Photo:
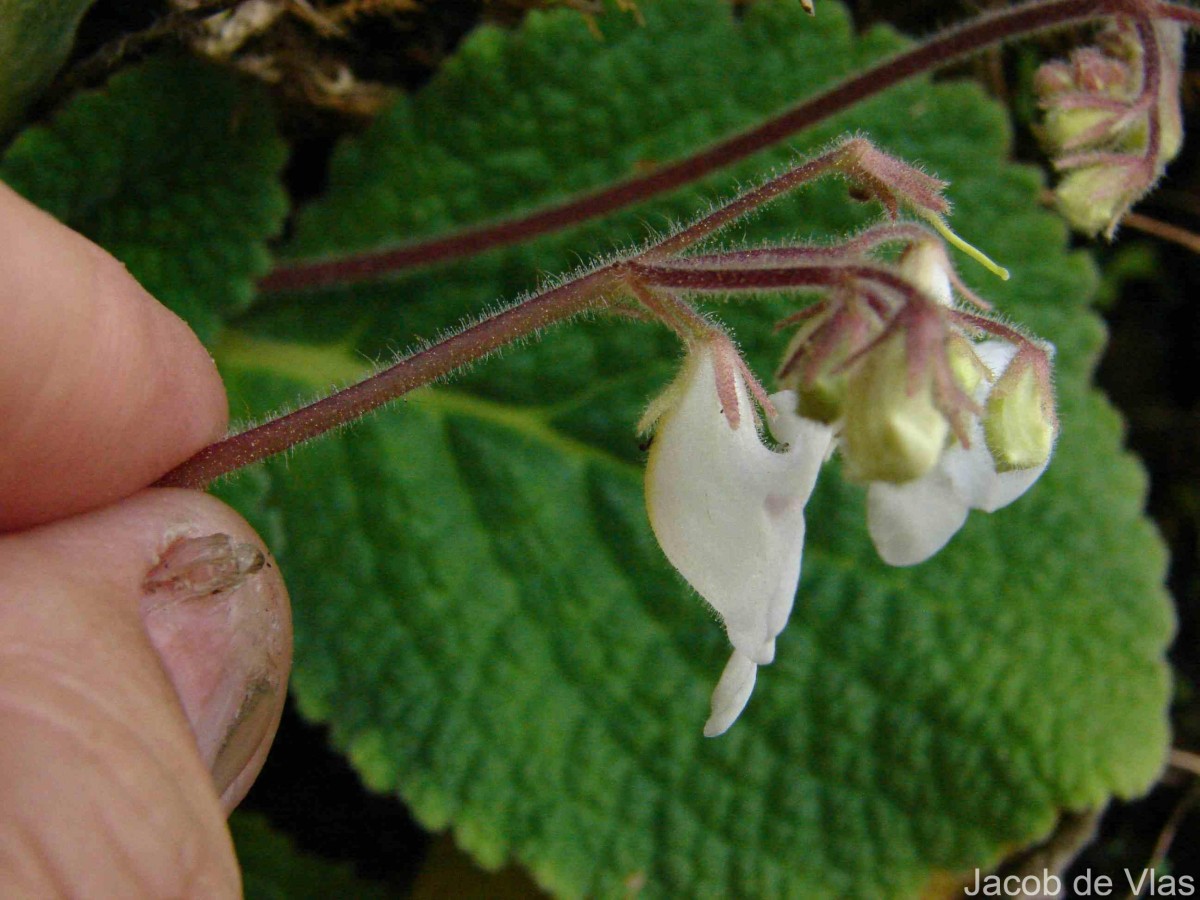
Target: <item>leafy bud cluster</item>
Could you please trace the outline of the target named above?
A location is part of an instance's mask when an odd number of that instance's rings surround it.
[[[1181,147],[1183,134],[1180,100],[1183,37],[1180,25],[1167,21],[1154,23],[1117,20],[1100,32],[1095,45],[1075,49],[1069,59],[1047,62],[1037,71],[1033,85],[1045,114],[1037,134],[1059,170],[1067,172],[1054,191],[1058,209],[1076,229],[1091,235],[1102,232],[1111,237],[1123,215],[1148,192]]]

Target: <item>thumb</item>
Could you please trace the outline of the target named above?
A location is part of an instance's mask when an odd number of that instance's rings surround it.
[[[242,797],[264,760],[282,709],[292,646],[286,590],[260,540],[243,520],[217,500],[188,490],[148,490],[102,510],[0,538],[0,894],[87,896],[239,896],[239,877],[223,815]]]

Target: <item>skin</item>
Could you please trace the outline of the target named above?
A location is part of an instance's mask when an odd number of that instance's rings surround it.
[[[264,761],[282,711],[291,659],[291,627],[286,589],[262,541],[236,513],[205,494],[146,486],[226,430],[225,394],[211,358],[184,323],[145,292],[114,258],[0,186],[0,896],[237,897],[241,884],[225,817],[244,795]],[[221,533],[264,552],[264,568],[232,584],[212,585],[197,575],[148,591],[145,576],[188,540]]]

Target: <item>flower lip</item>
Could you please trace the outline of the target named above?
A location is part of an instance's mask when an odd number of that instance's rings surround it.
[[[743,710],[747,703],[755,685],[758,665],[735,648],[712,695],[710,716],[703,727],[704,737],[715,737],[726,732]]]

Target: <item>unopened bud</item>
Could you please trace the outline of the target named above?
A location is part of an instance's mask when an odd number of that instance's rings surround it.
[[[1102,232],[1112,233],[1119,221],[1141,194],[1142,186],[1124,166],[1092,165],[1068,173],[1055,188],[1056,206],[1067,221],[1079,231],[1093,236]]]
[[[985,377],[990,378],[991,373],[977,355],[971,342],[960,335],[951,338],[947,350],[948,359],[953,378],[967,397],[974,398]]]
[[[808,321],[793,337],[784,355],[784,363],[775,375],[781,389],[793,391],[796,395],[796,411],[805,418],[826,424],[833,424],[842,418],[848,376],[839,368],[868,340],[867,331],[853,328],[844,333],[827,333],[837,323],[838,313],[821,315]]]
[[[1040,99],[1044,101],[1050,100],[1056,96],[1075,89],[1074,75],[1071,67],[1063,61],[1055,60],[1044,64],[1038,68],[1034,76],[1033,83],[1034,90]]]
[[[1069,70],[1071,86],[1067,86],[1063,63],[1046,64],[1034,80],[1046,114],[1037,134],[1051,155],[1059,156],[1058,166],[1069,170],[1056,189],[1057,208],[1074,228],[1092,236],[1103,231],[1109,238],[1129,208],[1148,192],[1178,152],[1183,138],[1180,92],[1183,60],[1183,34],[1181,24],[1164,20],[1147,26],[1119,19],[1098,35],[1097,46],[1075,50]],[[1152,85],[1146,81],[1150,72],[1158,75]],[[1155,96],[1144,93],[1153,85]]]
[[[1113,97],[1124,97],[1132,99],[1136,92],[1136,79],[1128,63],[1122,60],[1108,55],[1096,47],[1085,47],[1077,50],[1072,54],[1072,71],[1076,88],[1082,92],[1103,94]]]
[[[810,382],[796,385],[797,412],[805,418],[831,425],[841,418],[844,410],[847,377],[842,374],[826,374],[817,377]]]
[[[1158,164],[1160,172],[1176,157],[1183,144],[1183,136],[1182,113],[1178,102],[1162,104],[1160,118],[1160,151],[1158,157]]]
[[[1119,114],[1107,109],[1075,107],[1071,108],[1053,108],[1047,111],[1044,121],[1036,130],[1043,147],[1051,154],[1102,146],[1110,146],[1117,149],[1115,142],[1121,141],[1121,148],[1135,149],[1138,138],[1137,125],[1144,134],[1144,123],[1119,124]]]
[[[994,386],[989,396],[983,424],[986,441],[997,472],[1037,468],[1047,461],[1052,451],[1057,429],[1052,415],[1053,403],[1049,385],[1031,364],[1021,364],[1019,357]]]
[[[950,424],[934,404],[931,374],[925,373],[912,384],[905,334],[901,332],[879,344],[862,361],[848,379],[845,403],[845,418],[842,439],[850,477],[862,481],[881,481],[899,484],[921,477],[934,466],[946,445]]]
[[[946,254],[941,245],[934,240],[920,240],[908,247],[900,258],[899,265],[900,272],[929,297],[941,305],[948,307],[953,306],[953,297]]]
[[[1134,24],[1127,19],[1114,19],[1096,35],[1097,47],[1111,58],[1125,62],[1132,68],[1140,68],[1143,49]]]

